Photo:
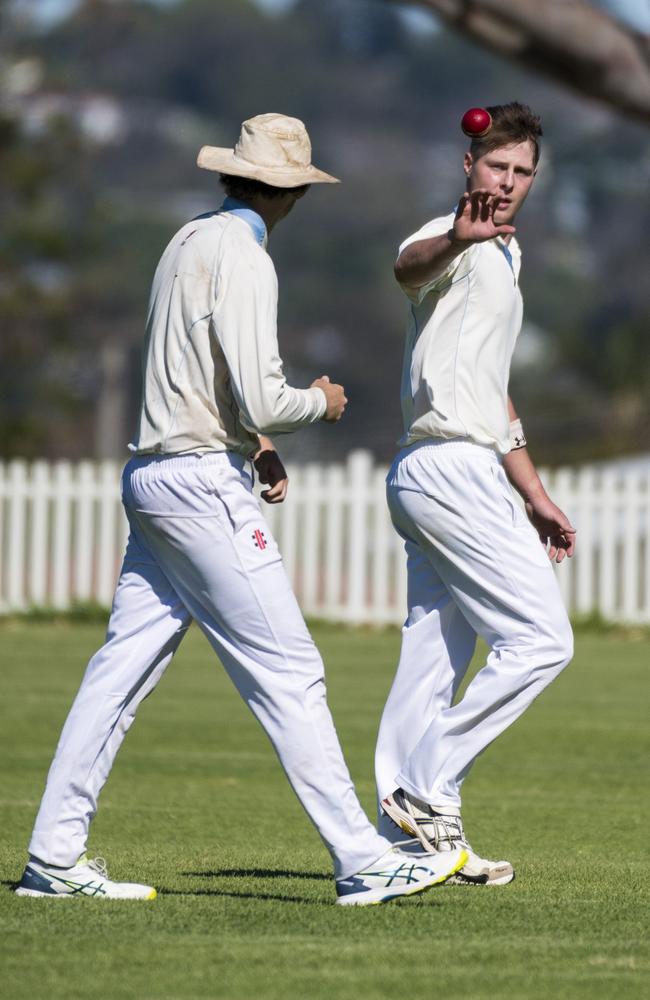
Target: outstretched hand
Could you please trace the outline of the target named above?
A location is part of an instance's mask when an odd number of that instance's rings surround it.
[[[552,502],[548,496],[541,496],[525,502],[526,511],[529,519],[538,533],[540,540],[546,549],[550,560],[560,563],[566,556],[570,557],[574,554],[576,529],[572,525],[564,513]]]
[[[455,239],[464,242],[483,242],[499,236],[511,235],[515,233],[515,227],[508,225],[495,223],[494,214],[499,202],[499,195],[481,187],[471,192],[465,192],[459,202],[452,230]]]
[[[260,482],[269,486],[270,488],[261,492],[262,499],[269,504],[282,503],[286,498],[288,486],[288,476],[276,450],[264,449],[257,453],[253,463],[257,471]]]

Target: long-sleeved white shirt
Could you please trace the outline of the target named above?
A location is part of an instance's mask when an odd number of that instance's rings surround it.
[[[507,246],[501,238],[472,245],[452,260],[447,267],[422,287],[401,286],[411,303],[403,366],[401,394],[404,434],[399,443],[404,447],[426,438],[467,438],[504,454],[509,451],[508,384],[511,358],[521,326],[523,307],[518,283],[521,255],[517,242],[513,237]],[[447,233],[454,222],[454,213],[427,223],[400,246],[400,254],[409,244]]]
[[[249,457],[258,447],[257,434],[288,432],[320,419],[326,411],[325,395],[319,388],[297,389],[286,384],[277,342],[277,278],[273,264],[266,251],[266,229],[259,215],[232,199],[226,199],[221,211],[202,216],[185,225],[171,240],[159,263],[152,283],[144,351],[143,394],[138,434],[130,447],[133,452],[166,454],[231,450]]]

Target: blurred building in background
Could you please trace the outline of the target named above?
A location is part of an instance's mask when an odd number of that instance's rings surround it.
[[[288,377],[299,386],[326,372],[346,385],[351,403],[342,426],[320,426],[280,444],[289,457],[333,459],[361,446],[386,461],[401,430],[398,400],[405,304],[391,273],[398,243],[427,219],[450,211],[463,187],[461,115],[468,106],[518,99],[542,115],[545,137],[539,178],[517,226],[524,255],[522,281],[527,316],[513,367],[512,393],[524,418],[534,457],[548,465],[647,451],[650,438],[649,264],[650,136],[646,127],[520,68],[445,30],[422,11],[377,0],[221,0],[21,2],[6,6],[0,57],[0,206],[4,223],[0,246],[0,456],[5,457],[124,457],[139,403],[139,358],[150,278],[163,247],[181,222],[220,203],[217,177],[194,167],[200,144],[232,145],[243,119],[268,110],[304,118],[313,138],[316,162],[343,179],[341,188],[312,191],[270,241],[280,281],[280,340]],[[643,32],[643,4],[599,2]]]

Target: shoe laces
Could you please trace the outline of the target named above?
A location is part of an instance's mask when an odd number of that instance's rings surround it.
[[[106,878],[108,877],[106,860],[102,857],[98,857],[93,859],[89,859],[87,862],[88,867],[102,876]]]
[[[433,828],[433,836],[429,836],[429,832],[427,829],[427,835],[437,851],[444,850],[452,850],[459,847],[472,850],[465,836],[462,820],[460,816],[436,813],[431,811],[425,826]]]
[[[466,838],[461,817],[455,814],[445,814],[436,810],[429,804],[421,800],[415,799],[398,789],[397,804],[408,813],[415,824],[422,829],[424,835],[435,851],[451,851],[459,847],[472,851],[471,847]]]

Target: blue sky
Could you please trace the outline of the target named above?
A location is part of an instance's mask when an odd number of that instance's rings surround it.
[[[650,33],[650,0],[590,0],[596,5],[607,9],[639,30]],[[23,7],[44,24],[53,22],[64,16],[77,5],[78,0],[14,0],[14,6]],[[295,0],[254,0],[259,6],[268,10],[279,10],[289,8]],[[162,4],[175,2],[175,0],[151,0]]]

